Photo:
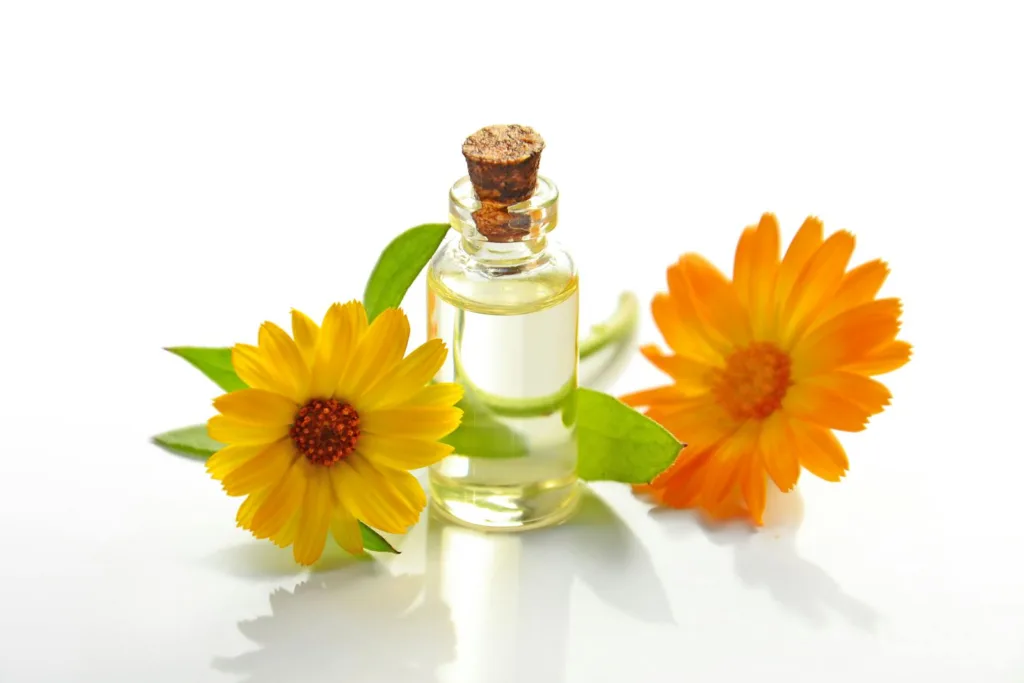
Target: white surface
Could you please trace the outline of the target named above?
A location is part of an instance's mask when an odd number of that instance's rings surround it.
[[[674,681],[1024,681],[1024,567],[1021,530],[1020,349],[1022,133],[1020,17],[1011,3],[765,6],[688,8],[629,1],[612,9],[562,5],[459,7],[232,2],[6,2],[0,8],[0,397],[3,443],[0,464],[0,681],[26,681]],[[859,235],[857,260],[886,257],[894,270],[884,293],[904,297],[906,338],[917,346],[912,364],[886,379],[896,399],[865,433],[843,436],[853,468],[839,486],[803,477],[799,495],[776,504],[765,530],[703,529],[688,512],[651,511],[622,487],[601,486],[576,524],[523,536],[483,536],[423,521],[403,542],[403,556],[353,564],[332,556],[312,575],[291,565],[288,555],[233,528],[235,506],[198,465],[150,446],[150,434],[207,419],[216,388],[160,346],[251,341],[263,319],[285,320],[291,306],[319,315],[330,301],[359,297],[372,261],[393,234],[411,225],[444,218],[446,189],[462,171],[458,143],[480,125],[501,121],[529,122],[549,140],[543,168],[563,189],[561,240],[572,246],[582,271],[584,321],[602,318],[626,286],[648,301],[675,255],[694,249],[727,269],[740,229],[773,209],[788,239],[808,212]],[[509,20],[513,47],[484,63],[494,30],[478,26]],[[661,381],[638,357],[617,388],[625,391]],[[407,302],[415,329],[424,329],[422,287]],[[658,339],[648,319],[642,338]]]

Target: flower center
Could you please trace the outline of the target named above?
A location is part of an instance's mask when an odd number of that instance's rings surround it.
[[[778,409],[791,383],[791,362],[789,356],[771,343],[755,342],[744,348],[736,351],[729,356],[724,370],[716,370],[712,391],[717,401],[737,420],[766,418]]]
[[[350,404],[333,399],[312,399],[298,410],[289,434],[298,451],[313,463],[326,466],[331,466],[353,452],[360,434],[358,413]]]

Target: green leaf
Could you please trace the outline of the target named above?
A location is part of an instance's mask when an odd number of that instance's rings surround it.
[[[464,411],[460,427],[440,441],[453,446],[456,454],[470,457],[491,458],[512,458],[525,456],[528,452],[525,438],[500,420],[485,406],[468,395],[456,405]]]
[[[396,549],[376,531],[362,522],[359,522],[362,539],[365,550],[379,552],[385,552],[395,554],[400,552]]]
[[[230,392],[247,388],[246,384],[238,377],[232,365],[230,348],[197,347],[171,347],[166,350],[186,360],[218,385],[226,392]]]
[[[207,433],[206,425],[195,425],[166,432],[153,437],[153,442],[177,454],[204,459],[224,447],[223,444],[209,437]]]
[[[382,252],[368,280],[363,298],[368,318],[372,322],[375,317],[388,308],[399,307],[407,291],[423,268],[428,263],[447,233],[449,224],[425,224],[410,229],[396,237]]]
[[[582,479],[592,481],[615,481],[629,483],[648,483],[675,460],[683,446],[673,435],[657,423],[609,395],[587,389],[579,389],[577,397],[577,434],[579,451],[578,474]]]

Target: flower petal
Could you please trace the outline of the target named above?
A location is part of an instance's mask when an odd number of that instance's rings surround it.
[[[344,398],[353,403],[378,381],[404,357],[410,333],[409,321],[402,309],[385,309],[373,322],[355,349],[351,362],[341,376],[337,385],[335,395]]]
[[[848,363],[843,366],[845,370],[870,375],[884,374],[897,369],[909,362],[913,347],[905,341],[894,341],[882,345],[866,353],[858,360]]]
[[[278,483],[274,486],[253,516],[252,523],[249,529],[258,538],[269,538],[282,530],[301,505],[306,489],[307,470],[312,467],[305,458],[296,458],[292,465]]]
[[[293,546],[293,557],[300,565],[311,565],[322,555],[332,516],[332,490],[329,473],[326,468],[313,466],[307,480],[307,487],[301,508],[300,519]]]
[[[712,367],[706,364],[684,356],[676,355],[663,355],[655,345],[645,345],[640,348],[641,353],[656,367],[670,376],[681,390],[691,392],[699,392],[706,391],[711,387]]]
[[[840,314],[799,341],[791,353],[793,360],[792,372],[795,380],[850,366],[868,358],[871,351],[893,341],[899,330],[901,305],[898,299],[882,299],[869,302]]]
[[[279,394],[261,389],[243,389],[223,395],[214,400],[214,406],[218,411],[231,419],[252,424],[279,425],[291,425],[299,406],[289,399]]]
[[[860,265],[845,274],[841,283],[832,300],[819,317],[817,324],[824,323],[837,315],[850,309],[873,300],[883,284],[889,272],[887,264],[880,260],[875,260]]]
[[[319,326],[311,319],[300,311],[293,309],[291,313],[292,329],[295,342],[307,367],[312,368],[316,349],[316,345],[320,332]]]
[[[370,461],[393,469],[412,470],[432,465],[453,452],[452,446],[434,441],[429,441],[421,439],[364,433],[360,436],[358,450]]]
[[[362,432],[369,434],[392,436],[404,436],[431,440],[438,439],[454,431],[459,425],[463,410],[454,407],[414,406],[365,411],[360,414]]]
[[[781,412],[776,412],[763,421],[759,444],[762,462],[769,475],[782,492],[786,492],[792,489],[798,481],[800,472],[800,461],[787,425],[787,418]]]
[[[698,254],[685,254],[680,261],[685,279],[692,293],[692,299],[699,316],[725,340],[729,349],[745,346],[751,341],[751,331],[749,318],[744,311],[729,280],[712,264]]]
[[[619,397],[620,401],[632,407],[655,406],[669,406],[683,403],[691,399],[673,384],[660,387],[630,393]]]
[[[822,387],[806,382],[800,382],[789,389],[782,403],[782,407],[786,414],[795,418],[820,425],[827,428],[853,432],[864,430],[870,414],[845,397]]]
[[[331,397],[359,341],[365,333],[368,326],[364,306],[359,301],[351,301],[343,305],[336,303],[330,307],[324,317],[317,343],[312,369],[310,392],[311,396],[321,398]]]
[[[830,236],[810,258],[798,277],[790,295],[783,305],[780,321],[780,337],[783,348],[789,349],[803,335],[832,300],[842,281],[844,273],[855,246],[855,238],[850,232],[838,231]]]
[[[708,463],[700,498],[701,505],[712,508],[724,501],[737,484],[744,462],[755,452],[761,427],[760,421],[748,420],[734,434],[719,445]]]
[[[449,382],[444,382],[425,386],[402,404],[406,406],[441,406],[450,407],[455,405],[463,398],[464,390],[461,385]]]
[[[750,280],[748,284],[748,294],[751,328],[755,339],[768,339],[774,334],[775,322],[775,288],[779,265],[779,226],[776,218],[773,214],[767,213],[762,216],[755,237]]]
[[[251,387],[268,391],[289,397],[293,390],[287,381],[275,374],[259,348],[245,344],[236,344],[232,349],[232,364],[240,379]]]
[[[811,473],[827,481],[839,481],[848,469],[849,463],[844,450],[832,432],[825,428],[798,420],[792,420],[789,425],[793,432],[794,439],[799,451],[801,464]]]
[[[653,419],[671,432],[678,439],[698,450],[711,446],[733,435],[740,428],[740,423],[733,419],[708,393],[674,405],[652,406],[646,411],[647,416]]]
[[[226,476],[222,482],[224,490],[231,496],[246,495],[274,485],[283,477],[298,456],[290,439],[284,438],[266,447],[256,456]]]
[[[206,462],[206,469],[214,479],[222,480],[232,472],[246,463],[261,452],[266,444],[246,444],[244,445],[228,445],[218,451],[208,458]]]
[[[654,296],[651,306],[652,316],[658,328],[669,347],[678,354],[707,364],[722,364],[722,354],[715,345],[708,341],[705,331],[694,310],[680,272],[674,272],[670,268],[670,288],[677,290],[670,294],[659,293]]]
[[[236,515],[236,521],[238,526],[251,531],[254,517],[273,489],[265,489],[249,495],[239,508]]]
[[[355,517],[380,530],[392,533],[403,533],[417,520],[422,507],[417,508],[414,501],[406,500],[388,480],[393,476],[412,476],[407,473],[389,469],[387,477],[376,469],[364,458],[356,453],[331,468],[332,480],[337,498]]]
[[[448,351],[441,339],[431,339],[419,347],[399,362],[363,395],[357,398],[355,405],[359,412],[395,406],[403,403],[419,392],[435,375],[444,363]]]
[[[259,338],[259,347],[267,369],[287,385],[290,391],[284,394],[298,404],[304,403],[309,397],[310,372],[296,344],[286,332],[274,323],[266,322],[260,327]]]
[[[749,297],[754,257],[754,244],[757,230],[757,226],[748,226],[743,232],[738,242],[733,264],[733,284],[741,304],[749,310]]]
[[[888,389],[882,383],[860,374],[841,371],[834,371],[829,373],[812,377],[802,380],[802,384],[820,387],[844,398],[854,404],[869,415],[874,415],[882,412],[889,403],[892,396]]]
[[[331,533],[337,544],[344,550],[353,555],[364,555],[364,549],[361,532],[358,521],[344,506],[336,501],[330,527]]]
[[[708,469],[708,464],[715,453],[713,448],[691,451],[687,446],[671,468],[657,477],[652,483],[652,491],[659,503],[676,508],[688,508],[697,504]]]
[[[757,453],[753,453],[746,458],[740,473],[740,485],[742,494],[747,506],[748,511],[754,523],[760,527],[763,523],[763,516],[766,503],[766,490],[767,478],[764,467]]]
[[[287,435],[289,428],[288,424],[273,425],[245,423],[222,415],[213,416],[208,422],[207,430],[210,437],[218,441],[228,444],[269,444]]]
[[[798,231],[788,248],[779,268],[775,291],[775,300],[780,307],[786,303],[798,278],[809,260],[823,242],[823,223],[815,217],[808,217]]]

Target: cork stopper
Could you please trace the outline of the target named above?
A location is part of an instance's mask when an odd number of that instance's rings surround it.
[[[507,208],[530,198],[536,187],[540,156],[545,145],[541,136],[530,127],[515,124],[486,126],[465,139],[462,150],[466,159],[469,176],[482,207],[473,214],[478,231],[491,242],[518,242],[529,235],[529,219],[508,213]]]

